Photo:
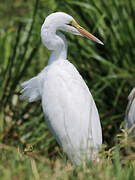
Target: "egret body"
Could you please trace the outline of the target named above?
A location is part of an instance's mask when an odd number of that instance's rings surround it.
[[[67,42],[65,36],[61,33],[56,31],[60,30],[68,32],[75,35],[78,35],[87,37],[98,43],[103,44],[101,41],[84,29],[69,15],[65,13],[61,12],[55,12],[57,13],[50,14],[45,20],[41,28],[41,37],[43,45],[52,51],[49,59],[48,64],[37,76],[21,84],[23,88],[21,98],[24,99],[29,99],[29,102],[35,101],[41,99],[46,122],[50,130],[55,137],[57,141],[67,155],[70,160],[76,165],[81,164],[85,159],[92,160],[96,160],[97,158],[98,151],[102,143],[102,134],[99,116],[95,103],[91,94],[86,84],[74,65],[70,63],[67,59]]]
[[[131,133],[130,131],[129,136],[131,135],[135,135],[135,88],[133,88],[128,97],[128,104],[126,109],[125,118],[125,126],[127,129],[131,129]],[[133,130],[132,128],[133,126]]]

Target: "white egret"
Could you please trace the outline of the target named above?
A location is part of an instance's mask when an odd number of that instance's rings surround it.
[[[41,36],[42,42],[51,52],[48,64],[37,76],[21,84],[24,89],[22,91],[21,99],[29,99],[29,102],[36,101],[41,99],[46,122],[50,130],[55,137],[57,141],[67,155],[70,160],[76,165],[81,164],[85,159],[92,160],[96,160],[97,158],[98,151],[102,143],[102,134],[99,116],[95,103],[91,94],[86,84],[77,70],[67,59],[67,42],[65,36],[61,33],[56,31],[60,30],[68,32],[75,35],[79,35],[84,36],[100,44],[104,44],[102,42],[79,25],[74,19],[74,18],[67,14],[62,12],[57,12],[49,15],[45,20],[41,28]]]
[[[129,136],[131,135],[135,135],[135,88],[133,88],[128,97],[128,104],[126,109],[125,118],[125,126],[127,129],[131,129],[131,133],[130,131]]]

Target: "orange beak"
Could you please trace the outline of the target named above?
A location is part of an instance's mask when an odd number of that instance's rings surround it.
[[[104,45],[103,42],[102,42],[97,38],[86,30],[82,27],[75,21],[72,21],[72,24],[75,26],[82,36],[87,37],[87,38],[96,42],[102,45]]]

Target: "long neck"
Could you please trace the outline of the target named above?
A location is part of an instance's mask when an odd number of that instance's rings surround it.
[[[42,26],[41,31],[41,36],[43,44],[50,50],[51,50],[51,54],[49,59],[48,64],[52,64],[55,61],[61,60],[65,60],[67,57],[67,42],[65,37],[62,33],[58,32],[57,33],[55,28]]]
[[[60,46],[60,48],[55,49],[57,50],[52,50],[51,55],[50,53],[50,57],[48,63],[49,64],[50,64],[55,61],[59,60],[63,60],[67,59],[67,42],[65,37],[62,33],[58,32],[56,33],[59,38],[61,38],[62,42],[63,40],[62,46]]]

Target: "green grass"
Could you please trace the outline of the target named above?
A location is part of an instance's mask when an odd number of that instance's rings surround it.
[[[103,149],[100,155],[100,161],[91,163],[89,162],[85,163],[80,167],[75,168],[70,162],[66,160],[64,156],[60,157],[60,156],[55,159],[47,157],[43,155],[39,151],[35,150],[30,147],[26,149],[26,147],[23,152],[19,147],[17,148],[3,144],[0,144],[0,152],[2,153],[2,157],[0,161],[0,176],[2,180],[6,180],[17,179],[22,180],[27,179],[25,180],[37,179],[35,180],[44,179],[66,179],[93,180],[91,179],[98,180],[103,180],[101,179],[107,180],[112,179],[117,180],[115,179],[122,180],[133,180],[135,177],[135,171],[134,173],[135,165],[135,155],[132,150],[133,146],[135,149],[135,142],[130,138],[127,144],[126,133],[125,132],[117,137],[117,141],[120,141],[115,146],[108,150]]]
[[[119,133],[123,123],[124,115],[127,102],[127,96],[135,84],[135,66],[134,59],[135,53],[134,44],[135,22],[134,24],[135,14],[135,2],[130,0],[122,1],[124,0],[95,0],[87,0],[83,1],[71,0],[56,1],[52,0],[46,1],[40,0],[20,1],[16,1],[5,0],[0,6],[0,17],[1,21],[0,26],[0,177],[5,179],[60,179],[134,179],[135,160],[134,151],[134,143],[129,143],[125,144],[122,139],[116,139]],[[40,102],[28,104],[28,102],[21,102],[19,98],[21,88],[20,83],[34,76],[41,71],[47,63],[49,56],[49,51],[40,43],[40,29],[45,17],[49,14],[58,11],[63,11],[73,16],[78,22],[82,26],[95,35],[105,43],[104,47],[96,44],[87,39],[70,35],[65,33],[68,40],[69,49],[68,54],[68,59],[75,65],[86,82],[96,102],[100,115],[102,126],[104,143],[106,147],[101,153],[101,162],[92,164],[88,163],[86,166],[75,169],[62,153],[55,139],[48,130],[45,123]],[[127,154],[127,148],[132,151]],[[128,144],[133,147],[129,149]],[[126,139],[125,135],[122,136]]]

